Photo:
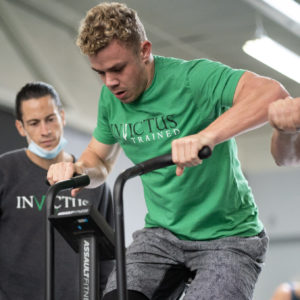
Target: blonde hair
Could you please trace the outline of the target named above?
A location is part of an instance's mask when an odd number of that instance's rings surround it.
[[[114,39],[124,42],[127,46],[131,46],[136,50],[138,50],[141,43],[147,39],[144,27],[139,18],[135,10],[128,8],[126,4],[114,2],[110,3],[104,2],[90,9],[81,23],[76,43],[83,54],[90,55],[94,55],[100,50],[104,48]]]

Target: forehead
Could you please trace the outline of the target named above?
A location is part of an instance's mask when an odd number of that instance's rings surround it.
[[[58,112],[58,108],[55,103],[55,102],[50,95],[49,95],[38,98],[34,98],[23,101],[22,101],[21,105],[22,117],[24,121],[32,119],[40,119],[46,117],[47,115],[54,114]]]
[[[91,64],[92,68],[99,70],[105,70],[113,67],[118,64],[127,63],[136,59],[138,56],[135,50],[131,47],[117,40],[112,40],[108,46],[101,50],[97,52],[97,54],[89,56],[89,60]]]

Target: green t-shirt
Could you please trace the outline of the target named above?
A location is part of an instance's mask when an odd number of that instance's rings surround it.
[[[120,102],[104,85],[100,96],[98,115],[98,123],[93,135],[99,141],[106,144],[119,143],[128,157],[135,164],[151,158],[171,152],[171,140],[196,133],[205,128],[225,111],[231,107],[236,86],[244,70],[234,70],[220,63],[203,59],[188,61],[178,59],[155,56],[155,74],[151,86],[134,102],[127,104]],[[145,227],[164,227],[172,232],[181,239],[192,240],[206,240],[235,235],[244,236],[251,236],[259,233],[264,228],[258,218],[258,214],[251,190],[243,175],[237,156],[236,140],[232,139],[217,145],[214,149],[212,156],[196,167],[185,168],[183,175],[179,177],[175,175],[175,165],[159,169],[141,176],[144,189],[144,194],[148,211],[145,220]]]

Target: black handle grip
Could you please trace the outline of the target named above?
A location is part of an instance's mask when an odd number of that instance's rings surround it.
[[[212,152],[211,148],[208,146],[204,146],[198,153],[198,157],[201,159],[205,159],[211,156]]]
[[[74,173],[72,178],[68,179],[70,180],[69,184],[76,184],[76,186],[74,186],[74,188],[77,187],[85,186],[89,184],[90,183],[89,179],[87,175],[83,174]],[[51,186],[49,182],[46,177],[45,182],[48,186]],[[66,181],[68,181],[67,179]]]
[[[73,177],[69,179],[70,185],[73,188],[82,187],[88,185],[90,183],[90,179],[88,175],[84,174],[75,174],[74,177]]]
[[[128,179],[134,177],[138,175],[142,175],[155,170],[169,166],[174,165],[174,163],[172,160],[172,155],[170,154],[166,154],[164,155],[158,156],[148,160],[142,162],[138,164],[133,167],[128,169],[121,174],[119,175],[122,176]],[[198,155],[200,159],[205,159],[209,157],[212,153],[212,151],[209,146],[205,146],[199,151]]]

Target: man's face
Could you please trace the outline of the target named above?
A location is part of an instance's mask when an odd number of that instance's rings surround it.
[[[98,73],[103,82],[115,96],[117,98],[124,103],[130,103],[137,99],[140,95],[147,87],[149,80],[146,69],[146,65],[148,61],[148,54],[149,46],[151,49],[151,44],[146,42],[142,43],[141,49],[137,52],[133,49],[114,39],[107,47],[101,50],[95,55],[89,56],[92,69]]]
[[[27,142],[30,143],[31,140],[37,144],[37,145],[46,150],[51,150],[57,146],[59,142],[61,136],[63,132],[63,127],[65,123],[64,118],[64,111],[59,111],[53,99],[48,95],[43,97],[26,100],[21,103],[22,119],[23,122],[16,120],[16,126],[18,130],[21,135],[27,138]]]

